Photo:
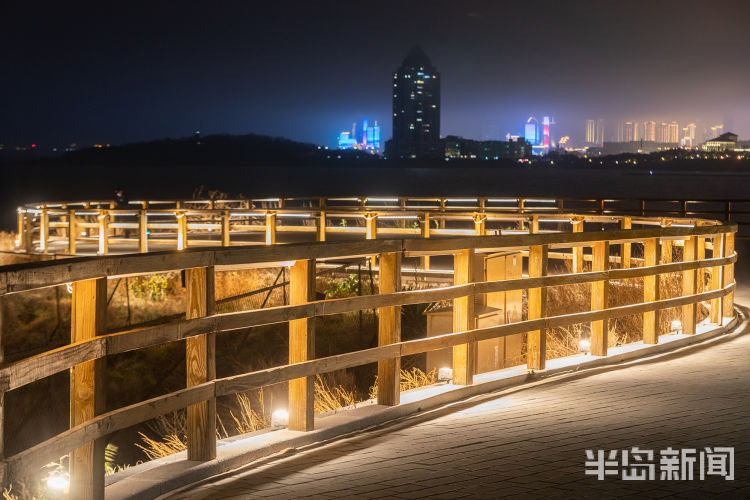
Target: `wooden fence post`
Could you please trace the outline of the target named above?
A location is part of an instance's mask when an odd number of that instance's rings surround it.
[[[593,321],[591,324],[591,349],[590,351],[592,356],[606,356],[608,344],[608,319]],[[594,243],[592,247],[592,271],[606,271],[609,267],[609,255],[610,245],[608,241],[600,241]],[[591,311],[607,309],[608,305],[608,280],[592,282],[591,287]]]
[[[187,459],[197,461],[213,460],[216,456],[216,399],[213,397],[208,400],[187,407]],[[186,320],[213,315],[215,310],[214,267],[189,268],[185,270],[186,296]],[[186,338],[186,387],[193,387],[214,379],[216,375],[215,360],[215,333],[209,333]]]
[[[231,245],[230,236],[230,215],[228,210],[223,210],[221,217],[221,244],[223,247],[227,247]]]
[[[377,214],[369,212],[365,213],[366,231],[366,239],[370,240],[377,238]],[[371,267],[374,268],[377,266],[377,256],[372,254],[371,258]]]
[[[320,242],[326,241],[326,210],[320,210],[318,219],[317,223],[316,240]]]
[[[24,214],[24,229],[23,233],[24,237],[23,244],[24,251],[27,253],[33,253],[33,214],[26,211]]]
[[[573,273],[579,273],[583,272],[584,267],[583,246],[574,246],[573,249]],[[580,218],[575,218],[571,221],[572,225],[572,229],[574,233],[578,233],[583,232],[584,224],[584,219],[579,217]]]
[[[631,249],[632,251],[631,243],[626,242],[621,244],[622,251],[621,258],[621,268],[631,268]],[[632,217],[623,217],[621,220],[621,229],[626,230],[632,229]]]
[[[483,213],[475,213],[473,217],[474,227],[474,231],[475,235],[480,236],[486,236],[486,222],[487,216]]]
[[[695,303],[683,305],[681,313],[682,321],[682,329],[684,334],[691,335],[696,333],[697,308]],[[682,296],[695,294],[697,286],[697,269],[692,269],[683,271],[682,284]],[[684,240],[683,253],[683,262],[695,261],[697,257],[698,247],[697,236],[692,236]]]
[[[430,213],[425,211],[423,218],[420,222],[421,226],[421,237],[425,239],[430,239]],[[420,256],[421,266],[423,270],[429,270],[430,266],[430,255]]]
[[[69,209],[68,212],[68,253],[71,255],[75,255],[76,251],[76,239],[77,235],[76,220],[76,213],[75,209]]]
[[[314,429],[314,377],[303,377],[289,381],[288,422],[288,429],[300,431],[310,431]],[[315,358],[315,328],[314,318],[289,320],[289,364],[311,360]],[[290,267],[290,305],[300,305],[315,300],[315,260],[298,260]]]
[[[139,209],[138,234],[138,250],[140,253],[144,253],[148,252],[148,226],[147,209]]]
[[[265,216],[266,228],[266,237],[265,241],[266,245],[274,245],[276,242],[276,213],[272,212],[267,212]]]
[[[400,370],[401,362],[400,358],[378,361],[378,376],[377,399],[379,405],[398,405],[400,401]],[[401,253],[390,252],[380,254],[379,293],[391,293],[401,291]],[[383,346],[396,343],[401,341],[401,327],[400,306],[377,308],[378,320],[378,345]]]
[[[472,385],[476,365],[477,345],[476,341],[464,344],[454,345],[452,357],[453,373],[453,383],[460,385]],[[460,332],[475,329],[474,298],[473,294],[453,299],[453,332]],[[471,283],[473,278],[474,254],[474,249],[467,249],[454,254],[454,285],[459,285]]]
[[[538,234],[539,230],[539,216],[537,215],[533,215],[530,220],[529,223],[529,233],[532,234]]]
[[[17,207],[17,231],[16,248],[23,248],[25,239],[25,209],[22,207]]]
[[[722,312],[723,298],[719,297],[711,300],[710,311],[710,319],[711,323],[721,325],[723,316]],[[723,266],[715,266],[711,268],[711,279],[710,290],[718,290],[722,288],[722,278]],[[724,238],[722,234],[712,237],[712,258],[724,257]]]
[[[528,332],[527,337],[527,368],[531,370],[545,370],[546,356],[546,329],[541,329]],[[547,275],[548,253],[548,245],[536,245],[529,248],[528,270],[529,277],[542,277]],[[528,320],[544,318],[546,314],[547,291],[546,287],[528,289]]]
[[[99,243],[98,252],[99,255],[104,255],[108,254],[109,220],[109,215],[107,210],[100,210],[98,217],[98,245]]]
[[[187,213],[183,211],[178,211],[176,215],[178,226],[177,250],[183,250],[188,248],[188,234]]]
[[[724,296],[722,310],[724,317],[734,317],[733,302],[733,298],[734,294],[731,293]],[[723,287],[727,287],[734,282],[734,264],[728,264],[724,266],[723,277]],[[734,253],[734,233],[726,233],[724,237],[724,255],[728,257]]]
[[[43,253],[48,253],[49,235],[49,216],[48,209],[44,206],[43,206],[40,213],[40,225],[39,223],[40,230],[39,251]]]
[[[651,311],[643,313],[643,344],[657,344],[659,337],[659,322],[657,321],[658,315],[658,311]],[[658,264],[659,260],[659,240],[656,238],[651,238],[644,241],[644,266],[654,266]],[[659,274],[649,275],[644,277],[644,302],[653,302],[659,299]]]
[[[106,277],[73,282],[72,287],[71,320],[71,343],[92,339],[105,331],[106,323],[107,284]],[[73,427],[90,420],[105,410],[105,392],[106,358],[101,358],[76,365],[70,371],[70,426]],[[104,499],[104,452],[105,444],[104,439],[98,439],[74,450],[70,456],[70,497],[78,499]]]

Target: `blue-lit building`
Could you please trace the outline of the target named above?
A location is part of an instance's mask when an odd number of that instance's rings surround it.
[[[366,117],[363,121],[361,134],[358,138],[357,131],[356,122],[352,124],[352,131],[341,131],[338,137],[338,145],[339,149],[356,149],[366,151],[372,153],[379,153],[381,149],[380,127],[375,120],[373,125],[370,125]]]
[[[541,129],[538,120],[534,116],[530,116],[527,120],[524,127],[524,138],[527,142],[533,146],[539,145],[541,138]]]

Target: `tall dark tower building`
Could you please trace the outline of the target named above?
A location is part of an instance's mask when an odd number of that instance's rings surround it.
[[[389,156],[396,158],[425,158],[438,156],[438,150],[440,134],[440,75],[420,46],[414,46],[393,75],[393,137]]]

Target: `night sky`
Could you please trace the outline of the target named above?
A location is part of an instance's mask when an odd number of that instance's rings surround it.
[[[183,137],[200,128],[203,133],[261,133],[334,146],[337,133],[364,117],[381,122],[383,138],[391,137],[391,75],[413,44],[421,44],[442,75],[442,135],[455,134],[478,139],[504,138],[506,132],[519,133],[528,114],[555,116],[558,126],[552,133],[582,140],[585,117],[613,119],[649,119],[710,124],[725,122],[744,139],[750,136],[750,4],[747,0],[551,1],[526,2],[414,1],[388,2],[119,2],[117,6],[100,4],[85,6],[68,2],[4,2],[2,13],[0,142],[11,144],[37,143],[44,148],[66,144],[119,143],[167,137]]]

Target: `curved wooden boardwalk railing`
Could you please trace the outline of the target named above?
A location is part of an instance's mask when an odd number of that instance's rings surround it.
[[[149,252],[149,245],[182,249],[193,246],[248,244],[248,235],[260,235],[267,245],[275,242],[277,233],[314,233],[316,241],[326,241],[326,235],[340,233],[364,233],[369,240],[377,234],[417,235],[421,237],[474,234],[474,228],[464,226],[499,221],[514,221],[521,227],[530,221],[529,213],[562,216],[573,214],[587,216],[588,221],[596,221],[596,216],[622,215],[630,217],[635,223],[654,224],[653,216],[666,217],[689,225],[699,218],[720,218],[738,223],[741,235],[750,224],[750,200],[678,200],[561,198],[557,199],[480,197],[474,198],[352,197],[348,198],[280,198],[229,200],[156,200],[130,202],[127,207],[118,207],[111,201],[64,202],[29,204],[18,208],[18,249],[28,252],[78,254],[81,244],[95,245],[94,252],[90,247],[84,253],[108,254],[112,244],[122,245],[118,252]]]
[[[0,296],[68,283],[72,283],[72,344],[11,363],[0,364],[0,403],[5,393],[67,369],[71,374],[71,429],[12,456],[1,455],[3,483],[71,452],[71,486],[74,498],[101,498],[104,491],[103,439],[109,434],[184,407],[188,412],[188,460],[210,460],[216,456],[215,398],[281,382],[289,383],[289,429],[308,431],[313,428],[313,376],[377,361],[379,404],[399,405],[399,358],[452,346],[454,384],[473,384],[477,342],[522,333],[527,335],[527,368],[534,371],[546,368],[546,329],[580,323],[591,323],[591,355],[607,355],[609,319],[642,313],[644,344],[657,344],[660,334],[659,310],[681,307],[683,333],[696,333],[697,303],[710,301],[710,322],[720,324],[733,313],[735,224],[706,220],[660,228],[665,219],[633,219],[626,217],[600,217],[595,220],[617,228],[583,233],[580,216],[572,216],[573,232],[539,232],[540,214],[524,214],[530,224],[523,234],[484,235],[483,220],[475,225],[476,236],[300,243],[269,246],[238,246],[75,258],[0,267]],[[99,364],[105,356],[186,339],[187,388],[103,414],[103,367]],[[102,335],[107,278],[177,270],[186,271],[187,300],[185,321]],[[252,326],[285,322],[289,324],[289,365],[216,379],[214,347],[216,336]],[[268,267],[281,265],[290,266],[290,305],[224,314],[214,313],[214,271],[242,267]],[[379,327],[379,346],[324,358],[314,357],[314,317],[377,308]],[[313,291],[316,261],[379,256],[379,294],[317,301]],[[401,342],[399,306],[453,299],[453,333]],[[475,327],[474,296],[516,290],[528,290],[528,317],[518,322],[483,328]],[[401,260],[432,255],[454,256],[454,285],[435,289],[401,291]],[[473,269],[476,255],[511,250],[527,253],[528,277],[493,281],[482,280]],[[546,312],[546,287],[590,283],[592,288],[591,311],[549,317]],[[611,308],[606,301],[610,280],[644,278],[644,293],[642,302]],[[658,274],[682,272],[682,297],[661,299]],[[547,275],[549,258],[573,258],[572,274]],[[633,268],[632,245],[643,245],[642,265]],[[583,272],[584,247],[591,247],[592,271]],[[672,245],[683,245],[683,261],[672,263]]]

